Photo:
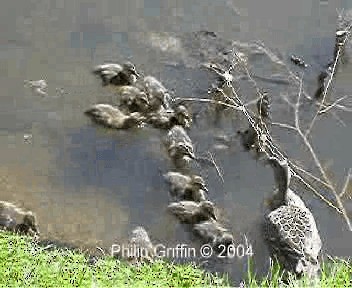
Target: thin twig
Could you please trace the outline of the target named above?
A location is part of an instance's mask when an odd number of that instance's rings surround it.
[[[352,169],[350,168],[346,177],[344,185],[342,191],[339,195],[340,198],[342,198],[346,192],[350,181],[351,179]]]
[[[320,162],[312,146],[308,140],[306,135],[304,134],[303,133],[299,125],[298,111],[300,104],[301,92],[301,88],[300,90],[297,99],[296,105],[295,118],[295,125],[299,134],[312,156],[315,163],[323,177],[329,188],[332,192],[336,200],[337,205],[343,216],[347,224],[350,231],[352,231],[352,226],[349,218],[341,200],[337,192],[331,182]],[[303,87],[301,83],[300,88]],[[302,84],[302,79],[301,82]]]
[[[207,152],[209,156],[210,157],[213,164],[216,170],[218,175],[223,183],[224,183],[224,179],[222,174],[211,152],[209,151]]]
[[[221,105],[232,108],[236,110],[241,111],[243,110],[242,106],[237,106],[225,103],[220,101],[216,101],[211,99],[199,98],[184,98],[179,97],[175,98],[175,101],[181,100],[182,101],[188,101],[203,102],[207,102],[215,104]]]
[[[322,195],[313,187],[308,183],[299,175],[296,173],[294,173],[293,176],[297,178],[311,190],[312,190],[315,195],[316,195],[324,202],[329,206],[334,209],[340,214],[343,214],[343,211],[337,207],[332,203],[328,200]]]
[[[301,167],[293,163],[291,163],[292,166],[298,170],[304,173],[308,176],[310,177],[321,184],[327,187],[328,188],[329,188],[329,184],[328,184],[316,176],[311,173],[307,171]]]
[[[273,122],[272,125],[275,126],[276,126],[289,129],[292,130],[297,131],[297,128],[288,124],[283,123]]]
[[[331,105],[327,106],[323,109],[319,111],[318,110],[318,114],[322,114],[327,112],[333,108],[340,102],[349,97],[349,95],[346,95],[338,99],[333,103]]]

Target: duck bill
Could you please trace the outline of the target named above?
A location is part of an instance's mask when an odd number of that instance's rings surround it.
[[[140,72],[139,74],[136,70],[132,72],[134,73],[133,74],[138,78],[142,77],[141,76]]]
[[[196,157],[194,153],[193,152],[189,152],[188,155],[190,159],[195,160],[196,160]]]
[[[204,190],[208,195],[209,190],[208,189],[205,185],[202,185],[202,190]]]
[[[211,218],[216,221],[217,221],[217,217],[216,217],[215,213],[211,213]]]

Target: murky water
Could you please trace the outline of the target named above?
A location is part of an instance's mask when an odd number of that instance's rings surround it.
[[[1,199],[15,202],[37,212],[43,236],[83,246],[97,246],[109,247],[114,240],[121,241],[135,225],[144,225],[155,243],[166,243],[171,246],[182,242],[194,246],[197,242],[188,230],[165,212],[169,199],[167,186],[163,181],[160,173],[172,168],[161,143],[164,132],[151,129],[135,131],[109,131],[93,125],[82,113],[89,105],[96,103],[114,103],[114,97],[109,89],[101,87],[99,82],[90,72],[92,66],[109,60],[120,61],[131,59],[140,70],[157,77],[180,97],[204,97],[213,75],[197,67],[206,55],[200,53],[201,41],[190,32],[202,30],[214,31],[218,35],[212,42],[232,40],[247,54],[258,84],[273,95],[274,121],[286,121],[288,109],[286,104],[276,96],[284,92],[293,98],[298,88],[273,80],[284,73],[282,67],[251,47],[246,48],[245,43],[260,40],[294,71],[301,71],[290,64],[288,58],[291,53],[301,55],[311,66],[305,74],[305,89],[312,94],[316,88],[316,77],[333,53],[336,8],[352,8],[339,1],[266,1],[262,3],[255,1],[160,1],[156,0],[122,1],[105,0],[98,3],[94,1],[12,1],[2,5],[0,21],[0,98],[0,179]],[[237,114],[216,124],[204,118],[207,114],[202,111],[190,132],[200,154],[212,151],[224,174],[224,184],[220,181],[214,169],[204,167],[199,171],[208,181],[211,198],[219,208],[224,224],[236,235],[238,243],[244,243],[241,235],[246,234],[253,247],[258,271],[265,271],[265,248],[259,236],[258,225],[262,216],[263,197],[270,195],[273,188],[272,172],[258,163],[235,142],[228,150],[213,150],[214,134],[231,133],[246,126],[246,122]],[[351,145],[351,114],[339,111],[338,116],[348,125],[344,127],[332,116],[325,116],[315,125],[313,142],[322,160],[337,183],[341,183],[352,162],[352,157],[348,149]],[[302,195],[315,214],[324,244],[324,252],[338,256],[352,256],[351,236],[342,220],[308,191]],[[303,148],[299,139],[285,130],[274,128],[274,134],[284,150],[309,168],[314,167]],[[206,266],[215,271],[227,271],[235,282],[241,279],[247,262],[243,260],[209,262]],[[341,66],[334,90],[336,95],[343,96],[352,90],[350,79],[351,64]],[[46,79],[48,86],[48,97],[37,95],[23,85],[24,80]],[[246,100],[254,99],[254,89],[246,80],[240,80],[241,93]],[[32,134],[32,141],[24,141],[24,134]],[[202,110],[205,105],[193,105],[194,111]],[[302,109],[312,109],[307,103]]]

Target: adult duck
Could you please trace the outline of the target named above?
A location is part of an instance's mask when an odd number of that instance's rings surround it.
[[[305,205],[302,199],[292,190],[289,187],[291,176],[291,169],[287,159],[279,159],[272,157],[265,161],[273,168],[275,180],[278,186],[278,190],[273,196],[270,203],[270,209],[269,213],[265,215],[264,228],[264,237],[268,244],[271,253],[285,269],[298,275],[306,274],[308,276],[312,276],[316,275],[320,268],[318,258],[322,244],[314,217],[311,212]]]

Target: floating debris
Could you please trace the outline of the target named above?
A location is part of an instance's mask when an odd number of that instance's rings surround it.
[[[32,142],[33,135],[31,134],[24,134],[23,140],[24,138],[24,143],[26,143],[31,144]]]
[[[48,86],[45,80],[44,79],[40,79],[40,80],[24,80],[25,86],[29,87],[37,94],[43,96],[47,96],[47,92],[45,91],[44,91],[47,87]]]
[[[295,55],[291,55],[290,59],[294,64],[304,68],[307,68],[308,66],[301,57]]]

